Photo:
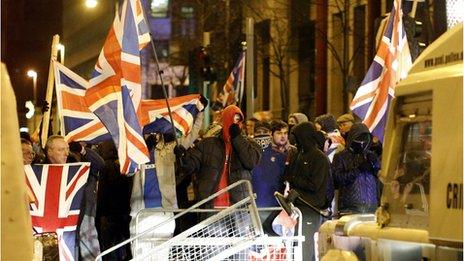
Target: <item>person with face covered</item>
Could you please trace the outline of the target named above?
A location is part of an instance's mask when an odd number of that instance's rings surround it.
[[[261,155],[261,148],[251,139],[242,134],[243,114],[240,109],[234,105],[230,105],[223,110],[222,115],[222,130],[219,135],[205,138],[200,141],[194,146],[187,150],[181,145],[175,147],[174,151],[183,172],[188,175],[196,175],[195,190],[197,193],[198,200],[202,200],[231,184],[240,180],[247,180],[251,181],[251,171],[259,162]],[[239,186],[227,193],[225,193],[215,199],[212,204],[207,204],[206,208],[214,208],[227,207],[234,203],[236,203],[247,196],[247,192],[243,186]]]
[[[366,125],[362,123],[355,123],[347,133],[346,142],[346,148],[335,155],[332,164],[332,172],[335,185],[339,190],[339,209],[340,213],[374,213],[378,205],[377,176],[380,166],[379,160],[376,154],[370,150],[372,141],[372,137]]]
[[[261,159],[258,165],[253,169],[252,182],[253,189],[257,196],[256,201],[257,206],[261,208],[272,207],[278,207],[279,205],[274,196],[274,191],[283,192],[284,188],[283,176],[290,157],[296,153],[296,148],[288,143],[288,125],[284,122],[280,120],[273,120],[269,127],[270,129],[267,135],[270,141],[264,149]],[[260,217],[266,232],[271,231],[271,219],[267,220],[272,213],[260,211]]]
[[[271,127],[269,123],[261,121],[256,121],[254,127],[254,135],[253,139],[263,150],[270,145],[272,141],[271,134]]]
[[[298,195],[293,204],[302,211],[303,217],[303,233],[306,238],[305,245],[303,248],[303,260],[315,260],[314,251],[314,243],[313,236],[318,230],[322,221],[322,217],[319,211],[325,209],[329,206],[330,202],[327,198],[328,184],[330,176],[330,165],[328,157],[318,147],[318,142],[320,138],[320,134],[312,122],[304,122],[295,126],[291,131],[291,135],[295,141],[298,152],[293,158],[288,166],[284,179],[290,183],[291,190],[290,194],[294,194],[293,191]]]

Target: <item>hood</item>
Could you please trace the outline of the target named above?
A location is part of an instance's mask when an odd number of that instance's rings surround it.
[[[370,135],[370,132],[366,125],[362,123],[354,123],[351,128],[350,131],[347,132],[346,137],[346,144],[348,148],[354,140],[358,138],[361,134],[366,134],[366,133]]]
[[[294,114],[290,114],[289,118],[293,117],[293,119],[294,117],[299,125],[299,123],[308,122],[308,118],[305,114],[301,113],[292,113]]]
[[[304,151],[308,151],[318,147],[319,140],[322,133],[317,131],[313,123],[307,121],[299,124],[292,128],[291,133],[294,136],[298,149],[303,149]]]
[[[356,154],[362,154],[366,152],[370,147],[372,142],[372,135],[366,125],[362,123],[355,123],[347,134],[347,138],[346,141],[347,146],[346,147],[351,151]]]
[[[243,119],[244,119],[243,113],[242,112],[239,107],[238,107],[234,105],[229,105],[223,110],[222,115],[222,128],[223,136],[225,141],[230,141],[229,128],[233,123],[235,114],[240,114],[242,118]],[[238,123],[240,127],[241,129],[243,120]]]

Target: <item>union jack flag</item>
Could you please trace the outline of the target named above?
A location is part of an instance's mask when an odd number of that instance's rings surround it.
[[[190,132],[196,117],[198,113],[205,108],[199,99],[201,95],[195,94],[168,99],[171,109],[175,130],[185,136]],[[172,133],[172,127],[171,122],[166,105],[166,101],[162,98],[157,100],[143,100],[141,104],[139,119],[142,126],[144,126],[144,133]]]
[[[81,203],[83,195],[83,188],[89,175],[90,163],[73,163],[69,164],[29,165],[24,166],[27,185],[35,198],[35,202],[30,205],[30,212],[32,221],[32,225],[37,232],[56,232],[58,236],[58,240],[60,260],[73,260],[78,257],[75,250],[76,236],[76,232],[79,216]]]
[[[245,63],[245,52],[242,52],[239,57],[223,88],[223,94],[222,103],[223,107],[227,107],[227,106],[232,104],[240,106],[242,101],[244,89],[244,85]]]
[[[392,10],[389,16],[388,22],[375,58],[361,84],[350,106],[351,110],[362,119],[369,129],[371,133],[383,141],[388,109],[391,100],[394,96],[394,88],[398,82],[406,77],[408,72],[412,65],[411,57],[409,49],[405,30],[403,26],[402,17],[401,0],[395,0]]]
[[[97,115],[110,133],[117,148],[122,173],[136,172],[138,165],[149,161],[148,152],[142,134],[142,129],[138,121],[136,112],[139,108],[141,97],[141,86],[140,51],[150,40],[148,28],[143,19],[142,7],[139,0],[128,0],[123,3],[120,13],[116,15],[99,57],[93,73],[93,77],[90,81],[91,87],[86,91],[85,100],[91,111]]]
[[[111,138],[106,128],[94,113],[90,111],[85,101],[85,95],[90,83],[57,61],[54,61],[55,78],[57,98],[57,103],[61,124],[61,133],[64,135],[67,142],[78,141],[85,141],[89,143],[97,143],[106,140],[110,140]]]

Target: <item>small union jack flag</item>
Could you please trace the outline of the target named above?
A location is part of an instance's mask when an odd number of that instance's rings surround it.
[[[200,101],[200,94],[192,94],[173,98],[168,100],[171,109],[175,130],[185,136],[189,134],[198,113],[204,109],[204,105]],[[172,133],[172,127],[165,99],[160,99],[156,100],[142,100],[139,116],[139,119],[142,126],[144,126],[144,133]]]
[[[402,17],[401,0],[395,0],[386,28],[376,55],[350,106],[351,110],[362,119],[373,135],[377,136],[382,142],[383,140],[388,108],[391,100],[394,96],[394,89],[396,85],[400,80],[405,78],[412,64],[406,33],[403,26]]]
[[[74,260],[78,257],[75,250],[76,240],[76,230],[78,223],[81,203],[83,195],[83,188],[88,178],[90,167],[90,163],[73,163],[69,164],[60,164],[28,165],[24,165],[27,185],[34,196],[35,200],[30,206],[30,212],[32,221],[32,225],[36,231],[40,233],[47,232],[56,232],[58,236],[58,240],[60,260]]]
[[[236,105],[240,107],[242,101],[244,89],[244,85],[245,63],[245,52],[242,52],[239,57],[223,88],[222,93],[224,96],[222,100],[223,107],[227,107],[229,105]]]

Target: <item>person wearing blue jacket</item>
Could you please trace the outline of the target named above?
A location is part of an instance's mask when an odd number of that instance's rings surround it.
[[[374,213],[378,205],[378,190],[377,192],[378,179],[377,175],[380,168],[380,163],[376,154],[370,150],[372,141],[372,137],[366,125],[362,123],[355,123],[347,133],[346,144],[345,150],[335,154],[331,167],[335,185],[340,191],[339,200],[339,213]]]
[[[288,143],[288,125],[284,122],[280,120],[275,120],[271,122],[270,128],[272,141],[263,151],[261,159],[258,165],[252,170],[252,183],[253,189],[257,196],[256,201],[258,208],[276,207],[280,206],[274,196],[274,191],[283,192],[284,186],[284,182],[282,178],[284,174],[286,166],[289,161],[289,155],[296,153],[296,148]],[[265,225],[273,221],[271,220],[267,220],[270,216],[272,217],[271,213],[261,211],[260,214],[261,221],[264,222],[265,229],[271,225],[267,226]]]

